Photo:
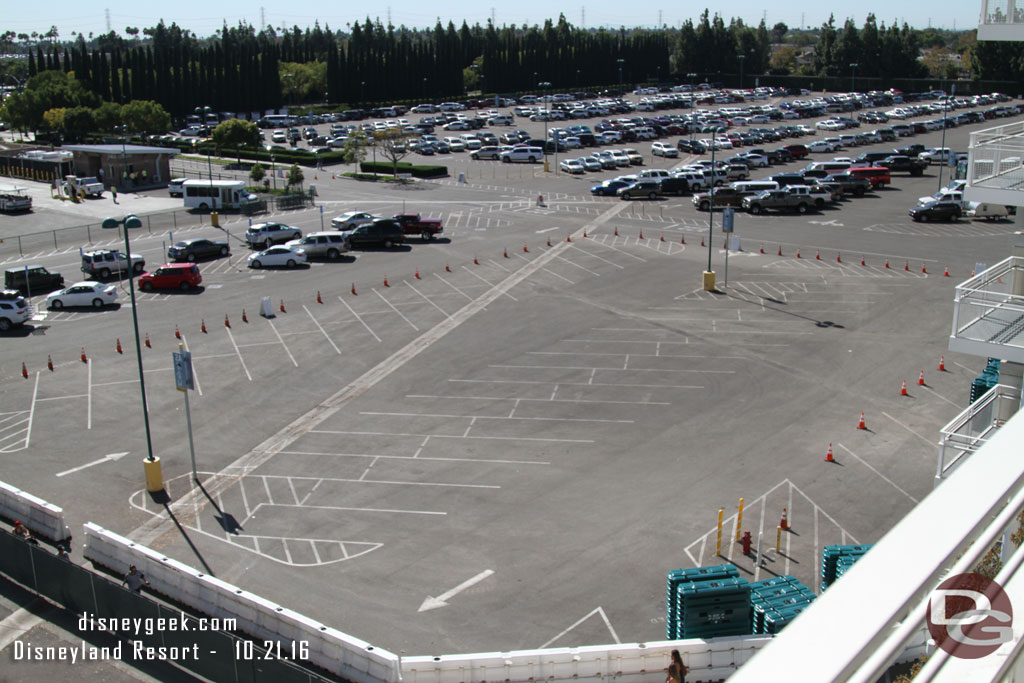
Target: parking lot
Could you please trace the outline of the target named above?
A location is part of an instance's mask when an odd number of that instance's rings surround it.
[[[335,177],[331,169],[316,171],[317,208],[270,217],[313,232],[343,211],[416,212],[443,220],[443,239],[363,252],[290,270],[248,270],[241,237],[249,221],[225,214],[221,231],[198,221],[176,227],[173,237],[229,239],[232,256],[199,263],[205,286],[195,293],[136,293],[153,445],[161,460],[174,518],[144,490],[141,462],[146,450],[127,285],[119,282],[119,305],[106,310],[39,311],[30,325],[2,337],[0,443],[11,483],[63,506],[73,525],[92,520],[291,608],[393,651],[433,654],[662,639],[665,579],[668,569],[732,561],[749,580],[789,572],[817,591],[818,560],[824,544],[873,542],[931,490],[938,429],[963,407],[982,360],[947,352],[954,287],[978,265],[1003,259],[1018,227],[1011,220],[911,223],[906,210],[938,188],[937,166],[918,178],[895,176],[892,187],[809,214],[736,215],[740,250],[725,254],[720,213],[698,212],[687,197],[638,202],[590,196],[589,186],[614,172],[568,177],[531,165],[469,160],[465,155],[432,159],[451,168],[446,180],[380,185]],[[39,263],[78,280],[78,244],[21,254],[9,248],[11,236],[48,229],[46,215],[68,211],[41,198],[33,215],[0,218],[4,268]],[[171,354],[180,344],[192,352],[196,378],[191,415],[202,490],[192,482],[182,394],[174,390]],[[131,244],[150,266],[160,265],[170,234],[141,230]],[[760,567],[735,543],[736,532],[747,530],[770,551]],[[991,123],[947,130],[946,145],[966,151],[968,133]],[[720,291],[701,291],[709,249]],[[724,509],[723,558],[715,558],[718,510]],[[785,507],[790,525],[775,553],[776,528]],[[941,130],[912,138],[937,147]],[[93,245],[115,246],[116,239],[92,233]],[[119,209],[106,198],[88,214]],[[259,315],[265,296],[275,317]]]

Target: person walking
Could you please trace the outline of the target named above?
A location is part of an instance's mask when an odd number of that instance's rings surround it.
[[[126,585],[133,593],[140,594],[143,585],[149,586],[150,582],[146,579],[144,574],[138,571],[135,565],[130,565],[129,571],[125,576],[122,582],[122,585]]]
[[[678,650],[671,650],[671,663],[666,669],[667,674],[666,683],[685,683],[685,677],[689,670],[682,661],[680,654]]]
[[[112,185],[111,189],[112,197],[114,203],[118,205],[117,196],[117,187]]]

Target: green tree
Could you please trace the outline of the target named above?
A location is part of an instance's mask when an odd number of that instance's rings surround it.
[[[345,145],[342,149],[344,163],[348,164],[359,163],[365,159],[366,155],[366,149],[368,142],[366,134],[361,131],[352,131],[346,139]]]
[[[54,131],[63,130],[64,126],[64,120],[66,109],[62,107],[49,109],[44,112],[42,118],[42,127],[46,129]]]
[[[258,184],[262,182],[266,174],[265,169],[261,163],[257,162],[253,164],[250,170],[249,177],[254,183]]]
[[[96,130],[96,122],[94,114],[94,110],[86,107],[76,107],[65,110],[64,119],[64,128],[67,133],[75,139],[81,139],[86,135]]]
[[[217,147],[228,148],[234,148],[236,152],[236,161],[240,164],[240,150],[242,146],[254,145],[259,131],[258,126],[254,123],[233,118],[219,124],[212,132],[212,138]]]
[[[790,30],[784,22],[777,22],[772,28],[770,32],[772,43],[781,43],[784,41],[786,33]]]
[[[293,164],[289,170],[287,178],[287,184],[289,188],[295,186],[301,187],[304,182],[304,174],[302,170],[297,164]]]
[[[128,131],[139,133],[164,133],[171,129],[171,119],[169,114],[159,103],[149,100],[135,100],[122,106],[121,111],[121,118]]]
[[[389,129],[375,134],[374,136],[383,156],[388,160],[392,162],[393,168],[393,175],[397,178],[397,164],[412,152],[408,147],[409,135],[403,132],[399,129]]]
[[[770,70],[774,74],[786,75],[794,72],[797,66],[797,52],[791,45],[782,45],[772,53],[769,63]]]
[[[114,102],[104,102],[97,108],[93,110],[93,115],[96,129],[107,132],[115,130],[121,123],[121,105]]]

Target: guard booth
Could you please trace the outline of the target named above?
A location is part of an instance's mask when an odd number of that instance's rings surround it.
[[[114,185],[121,191],[167,186],[171,177],[169,166],[170,159],[179,153],[178,149],[161,147],[125,144],[85,144],[81,145],[66,145],[61,148],[72,153],[75,174],[81,177],[98,177],[107,189]]]

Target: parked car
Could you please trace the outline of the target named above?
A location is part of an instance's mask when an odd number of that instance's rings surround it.
[[[347,212],[335,217],[331,220],[332,227],[336,230],[346,230],[363,223],[372,221],[382,217],[365,212]]]
[[[583,164],[578,159],[567,159],[560,162],[559,167],[561,171],[571,174],[584,174],[586,170]]]
[[[168,185],[168,194],[172,197],[182,197],[184,192],[183,183],[188,179],[184,177],[177,178],[172,178]]]
[[[669,143],[657,141],[651,144],[651,152],[653,156],[661,156],[667,158],[677,158],[679,154],[678,149]]]
[[[413,235],[419,236],[425,241],[433,240],[435,236],[443,232],[443,226],[440,218],[426,218],[415,212],[394,214],[393,219],[401,225],[406,236]]]
[[[5,290],[0,291],[0,332],[6,332],[14,327],[22,325],[30,316],[30,308],[26,300],[18,290]]]
[[[300,228],[274,222],[254,224],[247,229],[244,239],[253,248],[260,246],[267,248],[274,244],[278,244],[303,237]]]
[[[151,272],[146,272],[139,276],[138,285],[142,291],[151,291],[155,289],[174,289],[187,290],[199,286],[203,281],[197,265],[193,264],[168,263],[163,265]]]
[[[342,233],[346,238],[351,248],[370,246],[382,246],[387,249],[403,244],[405,240],[405,234],[404,230],[398,221],[391,219],[377,219],[371,222],[362,224],[353,229]]]
[[[338,232],[312,232],[300,239],[288,241],[284,246],[302,250],[308,258],[320,257],[335,261],[341,254],[349,251],[349,245],[343,234]]]
[[[617,196],[623,200],[629,200],[635,198],[645,198],[653,200],[662,195],[661,185],[660,181],[654,180],[638,180],[637,182],[624,186],[616,191]]]
[[[592,186],[590,190],[591,194],[598,196],[616,196],[618,190],[632,184],[626,181],[614,180],[603,181],[601,184]]]
[[[145,268],[145,262],[143,256],[131,253],[130,257],[116,250],[96,250],[94,251],[83,252],[81,259],[81,271],[89,275],[104,279],[110,277],[112,273],[129,272],[137,274],[142,273]]]
[[[927,204],[911,208],[908,213],[913,220],[919,222],[926,222],[939,220],[950,221],[957,221],[961,216],[963,211],[960,203],[955,201],[935,201]]]
[[[57,310],[69,306],[91,306],[95,308],[101,308],[106,305],[114,303],[117,297],[117,286],[113,284],[108,284],[92,281],[84,281],[75,283],[66,288],[52,292],[46,297],[46,307]]]
[[[230,255],[230,249],[227,242],[217,241],[201,238],[193,238],[178,242],[169,247],[167,254],[172,261],[183,261],[194,262],[198,259],[223,257]]]
[[[34,293],[38,294],[51,291],[64,286],[64,278],[60,273],[48,271],[45,267],[38,265],[31,265],[6,269],[4,275],[4,290],[16,290],[24,296],[28,296]]]
[[[754,194],[753,192],[739,190],[728,187],[716,188],[713,194],[714,208],[731,207],[738,208],[742,207],[743,199]],[[693,195],[692,200],[693,205],[699,210],[704,211],[710,210],[712,206],[712,193],[708,192],[701,192]]]
[[[306,254],[300,249],[285,245],[277,245],[252,254],[248,258],[248,267],[256,269],[267,267],[283,267],[294,268],[301,264],[306,262]]]

